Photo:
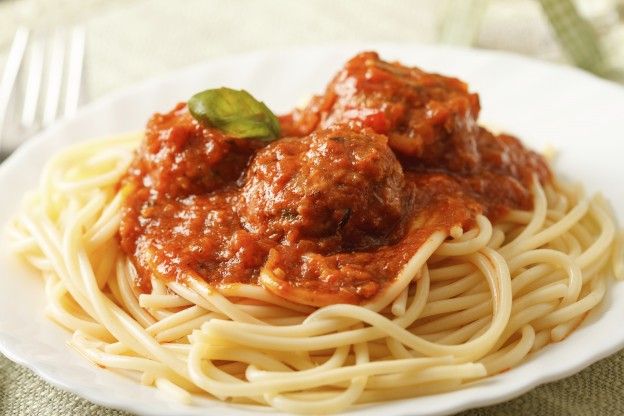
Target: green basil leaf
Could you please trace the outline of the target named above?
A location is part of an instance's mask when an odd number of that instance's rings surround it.
[[[196,94],[189,99],[188,108],[194,118],[203,124],[218,128],[228,135],[239,138],[256,138],[266,140],[274,140],[280,136],[280,125],[278,119],[264,103],[257,100],[245,90],[238,90],[222,87],[222,88],[206,90]]]

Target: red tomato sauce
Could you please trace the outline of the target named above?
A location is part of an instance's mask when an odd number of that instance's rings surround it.
[[[122,250],[132,259],[139,273],[137,287],[144,292],[150,291],[150,276],[184,282],[190,278],[202,279],[215,288],[243,283],[261,285],[280,296],[296,302],[317,306],[335,303],[363,304],[383,291],[433,231],[449,232],[453,226],[472,227],[478,214],[484,214],[494,222],[511,209],[532,209],[532,178],[547,182],[551,175],[545,161],[510,135],[494,135],[478,125],[479,99],[462,81],[380,60],[376,53],[368,52],[353,57],[329,84],[324,94],[314,97],[306,107],[280,117],[283,137],[271,142],[227,137],[219,130],[198,124],[182,102],[167,114],[155,114],[148,124],[145,139],[121,184],[126,194],[119,233]],[[262,268],[272,272],[258,280]]]

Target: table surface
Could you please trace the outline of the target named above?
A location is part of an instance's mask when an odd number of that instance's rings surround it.
[[[392,9],[382,0],[316,0],[296,3],[286,0],[231,0],[227,2],[191,0],[181,3],[162,0],[60,0],[52,1],[32,0],[0,1],[0,68],[2,68],[15,29],[20,24],[36,27],[81,23],[87,30],[87,49],[85,67],[85,95],[90,101],[121,87],[167,71],[213,57],[233,53],[284,46],[355,41],[380,41],[418,43],[433,43],[438,39],[440,0],[394,0]],[[463,412],[462,416],[491,415],[624,415],[624,350],[571,377],[539,387],[516,399],[499,405]],[[552,60],[563,60],[562,56],[536,3],[530,0],[500,0],[491,0],[476,39],[478,46],[504,49]],[[126,413],[101,407],[50,385],[28,370],[0,355],[0,415],[95,415],[118,416]]]

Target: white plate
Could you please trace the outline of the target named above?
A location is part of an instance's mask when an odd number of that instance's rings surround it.
[[[620,185],[624,175],[622,156],[624,148],[624,89],[574,69],[538,62],[508,54],[434,47],[387,45],[350,46],[309,48],[256,53],[220,59],[179,71],[128,89],[86,107],[75,118],[52,127],[27,143],[0,167],[0,228],[16,210],[24,190],[34,188],[43,164],[50,155],[64,146],[87,138],[141,129],[152,112],[166,110],[200,90],[224,85],[247,89],[278,112],[287,111],[302,97],[321,91],[330,77],[351,54],[363,49],[377,49],[384,58],[455,76],[468,81],[472,89],[480,93],[482,104],[482,122],[519,135],[526,143],[540,150],[550,144],[559,150],[558,171],[583,182],[589,191],[602,190],[612,202],[620,219],[624,219],[624,194]],[[69,334],[43,317],[43,287],[35,274],[0,249],[0,350],[11,359],[27,366],[48,381],[96,403],[145,415],[207,415],[251,415],[248,410],[212,401],[202,401],[200,406],[186,406],[172,403],[152,388],[144,387],[122,375],[96,368],[66,345]],[[568,376],[624,347],[624,302],[613,301],[624,298],[624,284],[612,284],[604,303],[583,325],[563,342],[549,346],[517,368],[465,389],[448,393],[363,407],[347,413],[355,415],[439,415],[508,400],[540,384]]]

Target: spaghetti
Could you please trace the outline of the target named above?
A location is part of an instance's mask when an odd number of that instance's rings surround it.
[[[53,157],[44,170],[39,187],[25,197],[24,207],[9,227],[12,248],[44,276],[48,317],[73,332],[70,344],[95,364],[111,369],[132,370],[145,385],[153,385],[180,401],[191,402],[193,394],[204,394],[234,403],[261,405],[296,413],[335,413],[356,404],[390,400],[447,391],[516,366],[544,345],[564,339],[604,297],[610,275],[624,280],[622,240],[607,202],[599,195],[587,199],[580,188],[553,179],[542,181],[534,174],[529,183],[532,202],[487,216],[476,212],[473,220],[429,230],[394,276],[372,296],[348,296],[339,301],[297,301],[297,295],[266,287],[288,278],[276,275],[277,267],[262,267],[256,278],[217,285],[201,277],[167,278],[157,264],[145,278],[144,265],[122,246],[117,235],[124,220],[123,210],[132,188],[119,186],[133,165],[133,153],[144,140],[144,134],[131,134],[77,144]],[[388,142],[400,149],[407,149],[398,136]]]

